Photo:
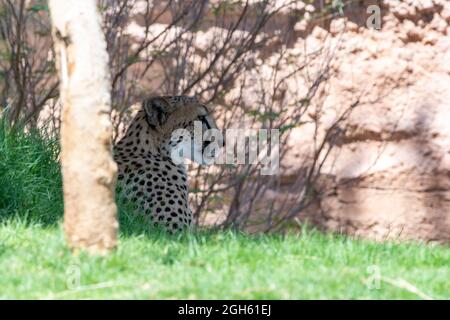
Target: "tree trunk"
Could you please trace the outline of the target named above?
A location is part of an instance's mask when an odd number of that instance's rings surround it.
[[[100,19],[95,0],[50,0],[49,4],[53,28],[53,36],[57,63],[60,79],[61,98],[63,105],[61,131],[61,156],[64,196],[64,229],[69,246],[76,251],[81,249],[89,252],[105,254],[116,246],[118,223],[116,217],[116,207],[114,197],[117,167],[112,158],[112,126],[110,118],[111,99],[110,94],[110,81],[108,69],[108,58],[105,39],[100,26]]]

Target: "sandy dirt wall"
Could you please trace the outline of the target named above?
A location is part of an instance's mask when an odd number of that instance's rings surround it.
[[[319,40],[329,36],[342,37],[334,64],[335,72],[330,81],[330,88],[324,98],[329,110],[338,109],[356,96],[361,95],[361,104],[351,116],[349,127],[336,152],[340,154],[333,165],[329,164],[328,172],[337,182],[336,191],[321,201],[320,205],[313,210],[301,214],[301,218],[312,220],[324,229],[378,239],[393,238],[450,242],[450,25],[450,1],[384,1],[382,7],[383,17],[381,30],[371,30],[346,18],[334,20],[329,28],[317,26],[309,36]],[[292,146],[307,142],[307,137],[301,129],[293,135]],[[295,154],[291,159],[292,169],[297,165]],[[338,32],[344,25],[346,30],[342,35]]]

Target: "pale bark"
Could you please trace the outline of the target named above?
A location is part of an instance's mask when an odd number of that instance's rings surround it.
[[[108,69],[108,58],[105,39],[100,26],[100,19],[95,0],[50,0],[49,4],[53,28],[53,35],[57,62],[60,78],[61,100],[63,104],[61,132],[61,156],[64,196],[64,229],[69,246],[75,250],[81,249],[96,253],[106,253],[116,246],[118,225],[116,217],[116,208],[114,197],[117,167],[112,158],[112,126],[110,118],[110,81]]]

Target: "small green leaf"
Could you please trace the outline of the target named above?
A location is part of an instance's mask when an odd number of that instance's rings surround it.
[[[49,11],[49,10],[47,5],[33,5],[29,7],[28,10],[34,12],[45,11]]]

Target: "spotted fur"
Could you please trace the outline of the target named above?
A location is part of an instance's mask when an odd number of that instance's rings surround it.
[[[175,232],[192,226],[193,220],[192,212],[188,202],[188,189],[186,169],[183,164],[175,164],[171,157],[171,150],[181,142],[183,137],[173,137],[173,131],[180,128],[186,128],[193,136],[194,120],[202,121],[203,129],[217,128],[206,107],[193,97],[179,96],[166,96],[152,98],[144,101],[141,109],[134,118],[125,135],[116,145],[114,149],[114,158],[119,167],[118,180],[125,196],[139,207],[144,214],[150,216],[155,225],[161,225],[171,232]]]

